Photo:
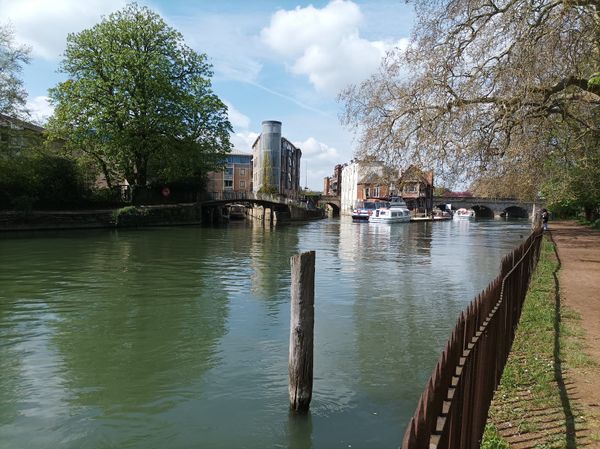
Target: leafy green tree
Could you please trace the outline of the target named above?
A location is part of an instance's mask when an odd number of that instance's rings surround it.
[[[69,78],[49,91],[56,111],[47,125],[51,138],[64,140],[64,148],[72,154],[95,162],[110,184],[119,178],[125,179],[133,186],[144,186],[151,182],[194,177],[220,167],[231,147],[229,135],[232,129],[227,117],[227,108],[212,91],[210,79],[212,73],[205,54],[198,54],[186,45],[181,34],[167,25],[158,14],[134,3],[110,15],[92,28],[69,36],[61,69]]]
[[[19,76],[22,69],[22,65],[29,62],[29,48],[25,46],[16,45],[14,41],[12,29],[7,25],[0,24],[0,113],[11,115],[21,115],[25,110],[25,105],[27,94],[23,87],[23,83]]]

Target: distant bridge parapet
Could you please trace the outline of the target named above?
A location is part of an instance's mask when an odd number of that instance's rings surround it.
[[[272,205],[292,205],[298,207],[302,207],[306,208],[306,204],[300,201],[298,197],[293,197],[276,194],[244,191],[224,191],[220,192],[206,192],[200,202],[201,204],[209,206],[214,205],[222,205],[234,202],[247,202],[256,204],[269,206]]]
[[[501,217],[526,218],[533,219],[536,213],[543,205],[541,202],[529,202],[511,198],[495,198],[473,197],[435,196],[434,199],[434,205],[439,207],[445,204],[451,204],[452,209],[455,210],[460,208],[473,209],[478,217]]]

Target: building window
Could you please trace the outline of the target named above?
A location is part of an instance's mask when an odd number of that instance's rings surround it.
[[[244,168],[240,169],[240,176],[246,176],[246,169],[242,169]]]
[[[231,180],[225,180],[224,183],[224,188],[227,189],[233,189],[233,181]]]
[[[373,195],[374,197],[379,198],[380,196],[380,187],[378,186],[374,188]]]
[[[234,171],[233,167],[229,166],[225,168],[225,176],[229,178],[233,177]]]
[[[417,184],[413,183],[409,183],[404,186],[404,192],[409,193],[415,193],[418,191]]]
[[[245,181],[240,181],[240,184],[239,182],[240,189],[245,189],[246,185]]]

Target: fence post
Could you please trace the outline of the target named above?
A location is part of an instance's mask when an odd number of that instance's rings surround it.
[[[308,410],[312,395],[313,373],[313,342],[314,320],[314,285],[315,263],[315,251],[311,251],[300,254],[291,257],[291,303],[289,361],[288,366],[290,407],[292,411],[305,414]]]

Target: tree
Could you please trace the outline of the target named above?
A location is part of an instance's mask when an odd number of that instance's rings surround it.
[[[449,182],[495,178],[514,187],[516,191],[532,195],[539,191],[544,163],[557,149],[556,144],[568,142],[571,150],[599,133],[598,111],[600,104],[600,11],[596,0],[431,0],[417,3],[417,25],[407,50],[395,50],[386,57],[378,73],[362,83],[345,89],[339,97],[345,103],[344,124],[360,127],[361,152],[374,154],[390,163],[402,166],[411,163],[436,169],[438,177]]]
[[[227,118],[227,108],[211,90],[210,78],[212,73],[205,54],[198,54],[184,44],[182,35],[170,27],[155,13],[146,7],[130,4],[123,9],[110,15],[92,28],[68,36],[66,49],[60,69],[70,77],[49,91],[56,111],[47,125],[51,138],[64,140],[66,149],[75,155],[95,161],[109,183],[118,177],[126,179],[131,186],[143,186],[152,181],[164,181],[194,177],[221,166],[225,155],[230,149],[229,135],[231,126]]]
[[[547,175],[542,185],[541,190],[547,203],[551,209],[559,211],[577,211],[583,209],[587,220],[594,221],[600,217],[600,165],[600,139],[590,139],[573,146],[566,142],[558,146],[545,163],[544,171]]]
[[[25,106],[27,94],[23,86],[23,82],[19,77],[22,69],[22,65],[29,62],[29,47],[14,44],[13,31],[9,26],[0,24],[0,113],[15,116],[21,116],[25,111]]]

